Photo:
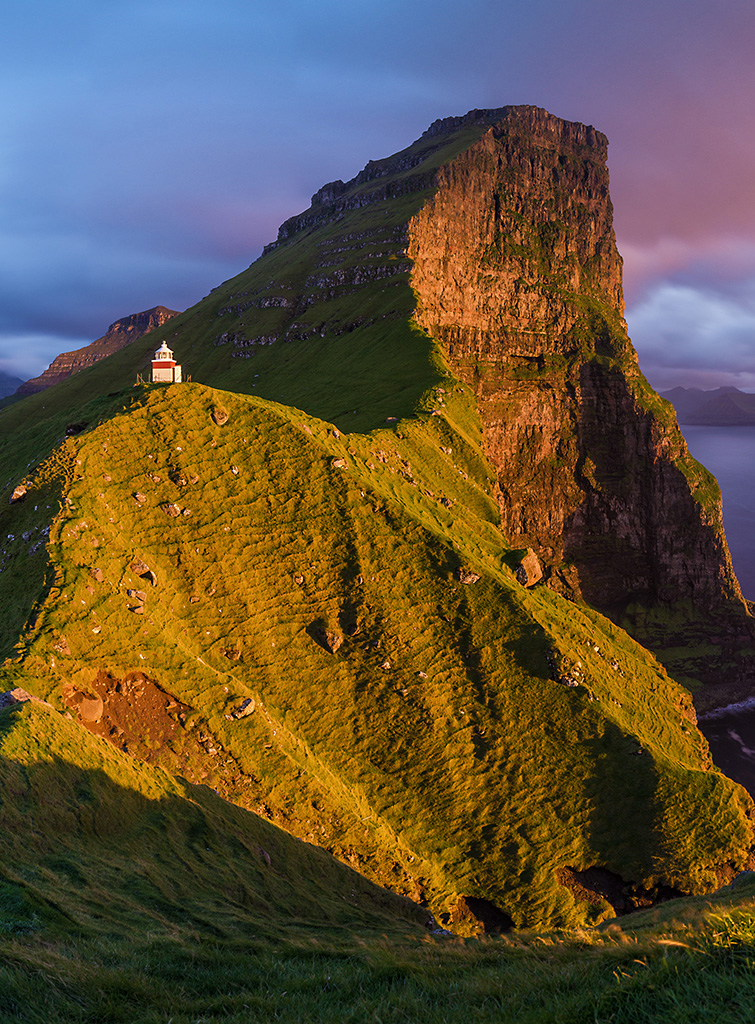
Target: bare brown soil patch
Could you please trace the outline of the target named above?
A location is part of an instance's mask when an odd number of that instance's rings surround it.
[[[149,762],[159,760],[160,751],[171,745],[177,733],[182,727],[182,720],[191,709],[140,671],[131,671],[121,678],[101,669],[96,678],[86,690],[68,683],[64,688],[62,696],[67,707],[89,731],[108,740],[121,749]]]

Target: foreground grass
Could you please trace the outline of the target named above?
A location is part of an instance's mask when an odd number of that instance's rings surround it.
[[[21,937],[0,942],[0,1021],[53,1022],[171,1022],[175,1024],[260,1021],[305,1022],[418,1022],[440,1024],[462,1021],[579,1024],[586,1022],[693,1024],[700,1022],[750,1022],[755,1015],[755,920],[752,884],[735,900],[674,901],[659,920],[622,930],[583,932],[568,936],[472,940],[327,934],[316,939],[304,932],[273,942],[144,939],[140,942],[71,940],[57,944]]]

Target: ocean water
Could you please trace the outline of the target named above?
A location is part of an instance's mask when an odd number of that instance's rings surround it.
[[[724,526],[735,570],[745,597],[755,601],[755,426],[735,427],[719,427],[683,425],[681,429],[693,457],[703,464],[717,479],[722,492],[724,521]]]
[[[726,775],[746,788],[755,797],[755,708],[751,699],[742,705],[701,716],[698,725],[708,741],[713,761]]]
[[[692,455],[716,476],[722,493],[725,530],[735,570],[744,594],[748,599],[755,600],[755,427],[716,427],[683,425],[682,430]],[[728,776],[743,785],[755,797],[755,700],[744,705],[702,717],[699,724],[709,743],[714,763]]]

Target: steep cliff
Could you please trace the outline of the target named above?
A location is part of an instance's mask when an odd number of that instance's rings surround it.
[[[533,107],[504,110],[482,138],[437,173],[435,194],[410,221],[408,254],[413,264],[411,279],[418,298],[416,320],[441,342],[454,369],[475,389],[485,431],[486,449],[497,470],[502,520],[513,546],[535,547],[545,565],[549,584],[619,618],[633,603],[656,608],[686,601],[707,616],[721,614],[742,638],[750,634],[750,621],[733,570],[722,527],[719,495],[713,478],[691,459],[670,407],[658,399],[641,376],[622,316],[621,260],[614,242],[604,136],[590,127],[565,122]],[[699,666],[708,679],[717,672],[713,663]],[[438,125],[435,131],[456,130],[454,120]]]
[[[44,390],[72,375],[89,367],[165,323],[178,313],[163,306],[157,307],[122,318],[110,325],[105,335],[81,349],[59,354],[42,374],[26,381],[16,390],[18,395],[30,395]]]

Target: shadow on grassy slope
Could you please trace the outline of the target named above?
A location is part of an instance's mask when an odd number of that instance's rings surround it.
[[[277,936],[294,927],[413,928],[428,918],[420,908],[375,886],[322,851],[293,838],[257,816],[219,799],[212,791],[139,764],[49,709],[26,703],[0,713],[0,858],[6,876],[0,880],[0,933],[24,933],[45,928],[137,937],[142,931],[180,938],[197,932],[218,937]]]

